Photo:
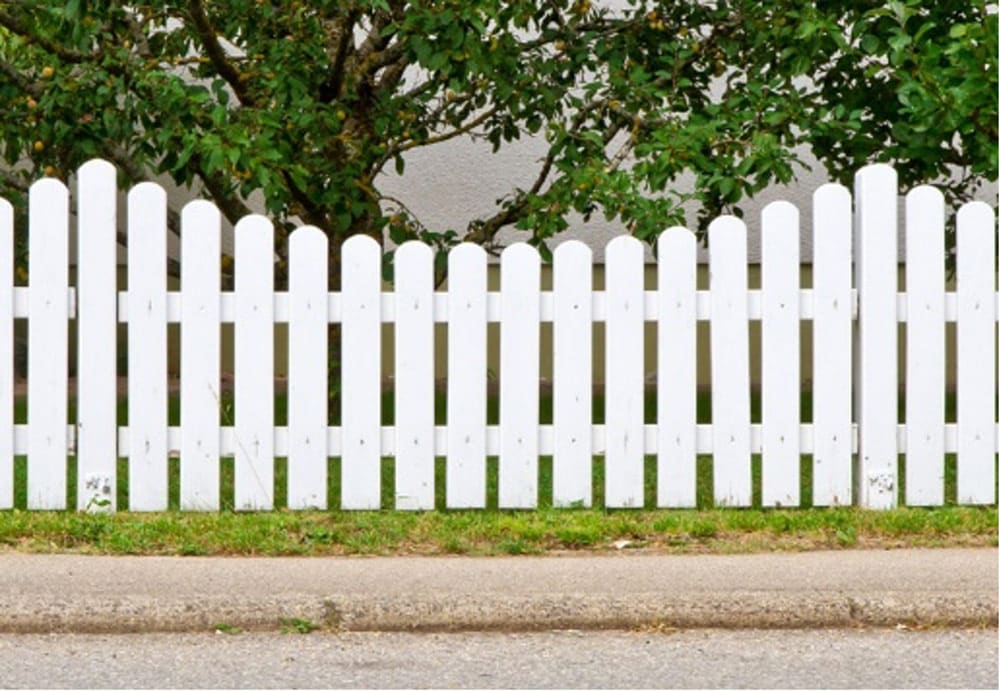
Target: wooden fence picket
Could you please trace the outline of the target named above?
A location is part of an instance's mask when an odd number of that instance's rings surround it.
[[[644,469],[644,292],[643,247],[639,240],[631,236],[623,235],[612,240],[606,247],[606,375],[605,418],[606,440],[605,465],[605,505],[609,507],[643,507]]]
[[[909,192],[906,198],[906,290],[907,302],[905,399],[906,426],[905,501],[907,505],[940,505],[944,502],[945,406],[945,226],[943,195],[933,187],[921,186]]]
[[[773,202],[764,209],[762,215],[762,369],[762,505],[767,506],[797,506],[800,502],[800,393],[802,385],[800,377],[799,220],[798,210],[788,202]]]
[[[696,507],[697,397],[697,292],[697,243],[694,234],[685,228],[675,227],[663,232],[658,241],[658,300],[659,306],[657,371],[657,424],[658,434],[657,505],[663,507]]]
[[[128,197],[128,403],[128,450],[130,478],[144,479],[143,484],[151,483],[157,486],[150,508],[162,506],[168,469],[168,438],[167,265],[167,199],[165,190],[152,183],[141,183],[131,190]],[[133,508],[139,508],[142,490],[137,489]]]
[[[452,248],[448,257],[448,337],[446,503],[449,508],[482,508],[486,506],[486,410],[487,388],[487,256],[482,247],[467,242]]]
[[[379,509],[381,498],[381,272],[382,249],[375,240],[365,235],[354,235],[342,245],[342,327],[341,374],[342,455],[341,506],[345,509]]]
[[[78,173],[77,292],[77,411],[76,434],[77,462],[77,505],[79,510],[94,511],[113,510],[115,499],[117,451],[117,382],[116,378],[117,328],[117,200],[116,171],[109,162],[93,159],[81,166]]]
[[[554,252],[553,273],[553,411],[554,441],[553,468],[553,501],[556,506],[591,506],[592,502],[592,286],[592,250],[581,241],[568,241],[559,245]]]
[[[855,406],[859,428],[859,443],[855,476],[858,502],[865,508],[884,509],[897,505],[898,478],[897,465],[898,384],[897,367],[897,207],[897,176],[893,169],[882,163],[861,168],[855,177],[855,252],[855,282],[859,295],[858,318],[855,334],[857,360],[855,370]]]
[[[180,401],[181,405],[180,502],[183,510],[219,510],[220,504],[220,416],[231,418],[230,411],[224,409],[220,386],[220,310],[221,214],[213,204],[195,200],[184,207],[181,216],[181,380]],[[130,509],[158,510],[166,507],[166,484],[160,487],[158,474],[154,486],[143,492],[142,504],[136,505],[130,500]]]
[[[289,509],[327,509],[328,450],[327,443],[328,411],[328,238],[316,227],[308,226],[294,230],[289,239],[289,275],[288,422],[287,498]]]
[[[500,399],[500,450],[498,488],[498,499],[500,508],[532,508],[536,506],[538,493],[539,361],[540,316],[540,257],[535,249],[524,243],[516,243],[506,248],[501,255]]]
[[[27,505],[29,509],[64,509],[66,505],[66,470],[68,447],[67,415],[69,290],[68,271],[69,195],[65,185],[54,179],[42,179],[31,186],[29,192],[29,252],[30,262],[29,287],[28,362],[28,426]]]
[[[424,510],[433,509],[435,496],[434,467],[434,275],[433,268],[434,254],[430,247],[420,242],[410,241],[400,246],[394,255],[395,297],[395,428],[396,509]]]
[[[15,371],[14,348],[14,220],[13,206],[7,201],[0,198],[0,509],[11,509],[14,504],[14,389]]]
[[[852,355],[852,213],[850,192],[841,185],[827,184],[820,187],[813,196],[813,309],[813,504],[817,506],[842,506],[852,504],[852,391],[851,387]]]
[[[991,207],[983,202],[972,202],[962,206],[957,213],[957,290],[958,313],[957,336],[957,417],[958,439],[957,497],[960,504],[989,504],[995,502],[996,423],[995,400],[997,393],[995,387],[994,321],[996,317],[995,286],[997,273],[995,259],[996,225]]]
[[[236,510],[268,510],[273,508],[274,466],[274,245],[272,224],[265,217],[253,215],[241,219],[235,228],[235,258],[234,393],[235,413],[234,436],[234,496]]]
[[[741,220],[725,215],[713,221],[709,227],[711,318],[712,432],[714,498],[718,506],[750,506],[752,497],[752,483],[750,449],[750,398],[746,228]]]

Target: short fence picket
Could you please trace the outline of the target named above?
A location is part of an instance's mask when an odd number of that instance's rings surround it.
[[[125,233],[119,233],[114,167],[94,160],[78,171],[77,283],[69,285],[70,210],[68,189],[55,179],[36,182],[29,191],[28,287],[14,285],[14,208],[0,199],[0,476],[0,508],[59,509],[67,507],[67,462],[75,455],[78,510],[162,511],[169,507],[171,456],[178,456],[180,509],[212,512],[221,508],[222,458],[234,459],[233,509],[268,510],[275,506],[276,458],[287,458],[287,507],[327,509],[330,458],[338,459],[341,509],[381,509],[384,460],[394,458],[394,510],[433,510],[441,493],[448,508],[486,508],[489,458],[496,457],[496,504],[501,508],[535,508],[540,502],[540,457],[552,456],[552,503],[559,507],[592,506],[597,455],[603,455],[603,507],[643,507],[646,498],[647,460],[655,458],[656,507],[696,507],[699,456],[710,455],[714,504],[745,507],[755,502],[753,456],[760,454],[759,502],[765,506],[800,506],[802,458],[812,456],[812,504],[886,508],[900,504],[935,506],[945,502],[945,455],[956,454],[958,503],[994,504],[999,433],[996,405],[1000,325],[994,212],[978,201],[958,209],[956,289],[946,292],[944,200],[933,187],[919,186],[905,197],[906,291],[897,290],[896,173],[884,164],[859,170],[853,191],[825,184],[812,197],[813,287],[800,287],[799,210],[783,201],[766,206],[761,218],[762,288],[748,289],[746,225],[735,217],[719,217],[708,226],[710,288],[697,289],[697,238],[685,228],[668,228],[656,242],[657,287],[645,289],[644,246],[634,237],[617,237],[606,246],[605,290],[593,291],[592,251],[578,240],[561,243],[554,252],[553,289],[542,291],[541,257],[535,248],[518,242],[500,254],[500,291],[487,290],[488,258],[483,248],[463,243],[448,252],[448,287],[434,291],[434,249],[409,241],[395,250],[393,286],[383,289],[383,250],[371,236],[353,236],[342,244],[339,291],[328,290],[327,237],[315,227],[298,228],[288,236],[289,289],[274,291],[274,229],[266,218],[251,215],[236,224],[232,290],[221,290],[221,214],[209,201],[190,202],[180,213],[180,289],[167,290],[167,194],[154,183],[141,183],[128,193]],[[14,323],[27,319],[27,423],[14,420]],[[709,323],[712,419],[697,421],[698,322]],[[288,324],[287,424],[275,425],[275,325]],[[553,324],[552,423],[540,423],[541,323]],[[180,326],[180,421],[168,425],[168,324]],[[957,423],[945,422],[946,324],[957,323]],[[799,332],[804,321],[812,328],[812,420],[802,422]],[[435,324],[447,325],[446,421],[435,421]],[[761,422],[751,422],[749,322],[761,321]],[[389,323],[394,333],[393,425],[383,426],[382,329]],[[489,328],[499,329],[499,424],[487,424]],[[594,424],[594,326],[605,331],[604,421]],[[127,426],[117,422],[117,331],[127,325]],[[655,422],[646,423],[645,329],[655,324]],[[221,381],[222,326],[233,325],[233,404]],[[905,417],[898,419],[897,329],[905,322]],[[340,420],[330,423],[330,354],[338,352]],[[116,238],[127,235],[127,290],[116,288]],[[72,394],[66,369],[71,347],[78,357],[77,392]],[[24,488],[14,487],[17,456],[27,456]],[[127,489],[118,473],[118,457],[128,458]],[[444,457],[444,488],[437,487],[437,459]],[[75,394],[76,422],[68,425],[69,397]]]

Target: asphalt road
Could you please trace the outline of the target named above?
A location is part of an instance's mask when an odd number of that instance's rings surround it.
[[[998,688],[998,641],[996,629],[927,631],[834,629],[830,630],[686,630],[682,631],[431,634],[369,633],[256,634],[0,635],[0,686],[7,688],[291,687],[478,688],[512,687],[521,688],[691,688]]]

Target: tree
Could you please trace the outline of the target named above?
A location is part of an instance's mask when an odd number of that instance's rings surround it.
[[[0,3],[0,150],[11,167],[0,175],[0,193],[13,195],[41,173],[62,176],[96,155],[116,162],[127,184],[165,175],[212,198],[231,222],[249,212],[247,197],[258,189],[278,229],[277,252],[285,253],[284,236],[299,222],[317,225],[331,238],[331,283],[339,284],[339,246],[355,232],[401,241],[418,236],[443,250],[461,239],[494,247],[498,230],[513,224],[543,251],[573,212],[619,218],[634,235],[651,241],[669,225],[686,222],[680,204],[692,195],[702,203],[700,224],[774,182],[789,182],[805,146],[839,179],[846,182],[859,165],[878,160],[898,163],[903,186],[951,175],[945,189],[952,202],[962,198],[980,181],[997,179],[997,17],[983,0],[829,0],[637,0],[612,9],[585,0],[386,0],[118,2],[18,0]],[[463,136],[485,137],[497,149],[526,135],[544,136],[548,148],[530,186],[516,189],[461,228],[426,228],[405,206],[379,191],[379,173],[388,165],[403,174],[406,152]],[[697,178],[693,194],[677,192],[674,182],[687,170]]]

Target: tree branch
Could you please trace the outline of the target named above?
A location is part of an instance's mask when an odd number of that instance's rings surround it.
[[[206,14],[201,0],[189,0],[188,6],[190,15],[200,41],[208,57],[218,73],[230,86],[240,102],[245,105],[256,105],[248,91],[243,77],[228,59],[224,50],[218,40],[217,35]]]

